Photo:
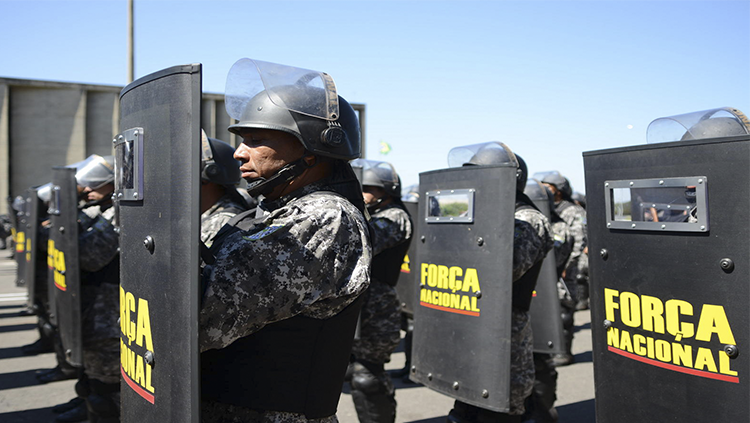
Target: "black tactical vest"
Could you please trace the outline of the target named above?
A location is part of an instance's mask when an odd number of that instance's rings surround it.
[[[324,320],[314,319],[300,315],[268,325],[256,333],[240,339],[223,349],[207,351],[201,354],[201,382],[202,398],[262,411],[281,411],[305,414],[308,419],[327,417],[335,414],[351,350],[354,332],[362,300],[358,299],[335,316]]]

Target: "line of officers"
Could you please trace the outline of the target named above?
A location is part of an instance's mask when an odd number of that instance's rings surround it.
[[[333,422],[343,380],[347,380],[360,422],[394,422],[396,413],[394,386],[384,367],[401,339],[400,330],[406,330],[407,366],[395,376],[409,374],[413,316],[404,312],[395,287],[416,227],[403,202],[419,200],[419,189],[403,190],[396,170],[389,163],[360,159],[359,123],[351,106],[330,87],[338,101],[339,112],[334,123],[275,104],[261,91],[228,129],[243,139],[236,149],[223,141],[203,136],[202,145],[213,153],[201,162],[201,240],[214,256],[211,264],[203,263],[203,292],[199,334],[202,374],[202,422],[291,422],[302,421]],[[535,174],[546,188],[552,212],[546,217],[523,192],[530,181],[524,160],[504,144],[491,141],[462,166],[491,166],[510,162],[516,166],[513,279],[527,285],[514,287],[511,357],[511,401],[507,414],[486,410],[457,400],[447,416],[451,422],[556,422],[555,402],[556,367],[572,363],[573,312],[588,307],[585,199],[575,200],[569,181],[557,172]],[[40,341],[22,348],[27,355],[55,350],[58,367],[37,376],[42,383],[77,377],[74,399],[53,409],[59,422],[117,422],[120,417],[119,253],[117,212],[112,202],[115,174],[113,157],[94,155],[69,167],[75,168],[79,199],[78,216],[83,362],[79,367],[69,364],[59,334],[62,329],[49,320],[50,290],[56,290],[48,261],[49,215],[38,216],[37,267],[33,309],[39,319]],[[565,355],[532,354],[528,308],[536,279],[522,276],[539,265],[548,254],[555,254],[559,283],[559,296],[567,344]],[[304,379],[317,372],[299,368],[294,351],[273,363],[255,363],[250,371],[243,370],[243,353],[285,344],[283,325],[316,333],[337,330],[336,340],[321,346],[313,335],[306,343],[329,359],[310,363],[334,382]],[[49,184],[34,189],[42,210],[52,210]],[[253,397],[237,391],[242,384],[254,384],[275,395]],[[336,144],[317,143],[331,127],[338,129]],[[21,213],[29,206],[15,200],[13,208]],[[314,405],[299,398],[317,395]],[[247,189],[238,188],[242,177],[248,182]],[[516,290],[529,297],[516,300]],[[273,374],[263,370],[274,366]]]

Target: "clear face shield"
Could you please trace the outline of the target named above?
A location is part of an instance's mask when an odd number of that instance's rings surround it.
[[[398,184],[399,178],[397,173],[392,165],[387,162],[364,159],[356,159],[350,162],[351,166],[356,167],[361,167],[363,171],[363,180],[361,181],[362,185],[376,186],[383,187],[388,183],[392,185]]]
[[[227,79],[225,93],[226,110],[230,116],[240,122],[252,121],[254,113],[268,101],[276,107],[306,115],[331,121],[339,118],[339,106],[337,90],[332,77],[326,73],[244,58],[236,62],[230,70]]]
[[[695,139],[714,138],[750,134],[750,122],[747,117],[737,109],[726,107],[689,113],[668,117],[658,118],[650,123],[647,130],[647,144],[655,143]]]
[[[96,155],[92,155],[83,161],[71,166],[77,169],[75,177],[77,185],[95,190],[105,185],[114,181],[114,169],[113,165],[105,160],[102,156]]]
[[[494,166],[503,165],[511,165],[518,168],[518,161],[515,155],[508,146],[501,142],[493,141],[484,143],[461,146],[451,149],[448,155],[448,165],[452,168],[467,165],[476,165],[485,166],[490,165]]]

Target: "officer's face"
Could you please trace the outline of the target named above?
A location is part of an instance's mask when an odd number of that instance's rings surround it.
[[[558,191],[558,190],[555,186],[548,183],[543,183],[544,186],[554,195],[556,195]]]
[[[88,187],[84,188],[84,193],[88,201],[100,201],[111,196],[111,195],[114,190],[114,184],[105,184],[105,185],[96,189],[92,189]]]
[[[365,185],[363,188],[363,195],[365,204],[369,205],[375,203],[379,199],[385,196],[387,194],[383,188],[373,186],[369,186]]]
[[[240,168],[242,177],[248,181],[260,178],[268,178],[272,176],[283,166],[300,158],[304,152],[304,148],[297,138],[292,135],[281,131],[247,128],[240,133],[244,141],[238,146],[233,157],[241,162]]]

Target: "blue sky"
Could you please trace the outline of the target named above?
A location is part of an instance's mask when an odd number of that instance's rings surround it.
[[[405,185],[418,182],[418,173],[447,166],[447,152],[455,146],[495,140],[504,142],[526,159],[531,172],[557,169],[569,178],[577,191],[585,189],[581,152],[645,143],[647,126],[655,118],[730,105],[750,114],[750,0],[723,1],[343,1],[199,1],[135,0],[136,78],[172,65],[201,62],[204,66],[204,91],[222,93],[227,72],[236,59],[246,57],[328,72],[335,78],[340,94],[352,102],[367,104],[367,158],[393,162]],[[126,0],[70,1],[0,0],[0,76],[117,85],[127,84],[127,4]],[[393,148],[388,155],[379,154],[381,140]]]

